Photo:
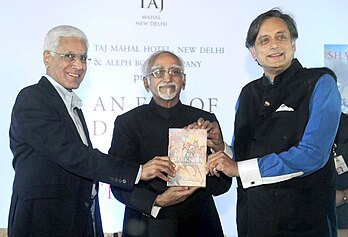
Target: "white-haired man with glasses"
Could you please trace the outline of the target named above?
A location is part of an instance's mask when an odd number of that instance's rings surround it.
[[[149,104],[140,106],[116,118],[114,128],[112,143],[108,153],[142,165],[155,157],[168,158],[168,134],[169,128],[182,128],[197,121],[201,117],[213,122],[217,120],[214,114],[189,106],[182,104],[180,100],[180,94],[186,85],[186,78],[183,61],[174,53],[166,51],[158,51],[151,55],[143,64],[144,86],[147,91],[152,93],[152,98]],[[223,233],[218,213],[214,204],[213,195],[219,195],[228,191],[231,184],[231,178],[222,175],[218,177],[207,177],[207,183],[206,188],[188,187],[167,187],[166,182],[159,179],[155,179],[145,182],[141,182],[131,190],[127,190],[114,186],[112,189],[114,196],[126,206],[125,211],[122,237],[134,236],[141,237],[179,237],[183,236],[198,237],[222,237]],[[208,129],[208,144],[214,147],[222,144],[210,144],[217,142],[210,135],[215,132]]]
[[[10,146],[14,156],[13,163],[15,174],[8,225],[8,237],[22,237],[26,236],[35,237],[104,237],[103,233],[99,208],[97,190],[99,181],[113,185],[126,190],[132,190],[140,180],[147,180],[157,177],[169,181],[168,175],[175,175],[174,164],[167,158],[156,158],[140,165],[107,155],[92,147],[86,124],[81,111],[82,102],[73,91],[78,88],[84,78],[87,67],[88,55],[88,42],[85,34],[80,30],[72,26],[62,25],[52,29],[47,33],[44,45],[43,61],[46,67],[46,73],[37,84],[26,87],[18,95],[12,113],[10,129]]]

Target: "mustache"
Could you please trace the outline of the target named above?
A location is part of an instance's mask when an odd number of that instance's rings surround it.
[[[175,82],[161,82],[159,85],[158,83],[157,90],[159,90],[163,87],[173,86],[175,91],[177,90],[178,86]]]
[[[174,82],[160,82],[162,83],[158,84],[158,87],[169,86],[173,86],[177,87],[177,84]]]

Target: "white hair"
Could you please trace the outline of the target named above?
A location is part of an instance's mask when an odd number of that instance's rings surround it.
[[[61,25],[53,28],[47,33],[45,38],[44,45],[44,51],[56,51],[57,47],[59,46],[61,37],[75,37],[80,39],[83,40],[86,45],[88,51],[88,40],[84,32],[77,28],[69,25]]]

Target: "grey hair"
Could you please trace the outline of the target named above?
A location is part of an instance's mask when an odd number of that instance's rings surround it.
[[[84,32],[77,28],[69,25],[61,25],[53,28],[47,33],[45,38],[44,45],[44,51],[56,51],[56,50],[60,43],[61,38],[64,37],[75,37],[80,39],[83,40],[86,45],[87,51],[88,49],[88,40]]]
[[[155,65],[153,65],[158,56],[162,54],[169,54],[176,58],[179,62],[179,63],[178,67],[179,65],[184,73],[184,62],[182,59],[182,58],[170,51],[166,51],[162,50],[161,51],[157,51],[150,55],[149,58],[146,59],[142,66],[142,72],[144,76],[150,73],[151,67]]]
[[[270,18],[274,17],[282,19],[286,24],[289,30],[292,40],[296,40],[298,37],[298,32],[295,20],[294,21],[293,17],[288,14],[283,13],[280,8],[274,8],[260,15],[255,19],[254,19],[249,28],[246,39],[245,44],[246,47],[249,48],[253,47],[255,44],[256,38],[263,22],[264,21]]]

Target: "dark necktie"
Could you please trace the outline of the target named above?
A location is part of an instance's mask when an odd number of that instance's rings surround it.
[[[83,115],[82,110],[76,107],[73,109],[76,110],[81,123],[86,137],[87,138],[88,146],[92,147],[92,143],[91,143],[88,130],[86,122]]]
[[[92,222],[91,225],[89,224],[86,225],[93,228],[93,236],[96,236],[95,221],[94,213],[95,211],[95,198],[98,191],[98,184],[95,180],[93,183],[91,198],[93,204],[92,204],[90,208],[91,210],[91,215],[89,219],[88,220]],[[92,148],[92,144],[91,143],[87,126],[86,122],[83,115],[82,110],[76,107],[73,109],[76,110],[77,113],[84,131],[85,135],[87,139],[88,146]],[[89,231],[88,233],[90,233]]]

